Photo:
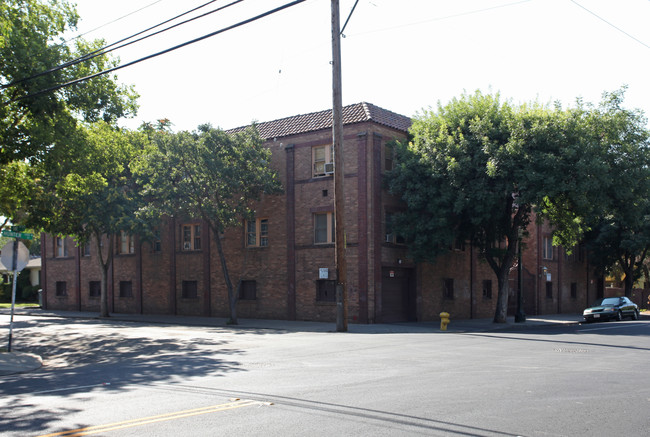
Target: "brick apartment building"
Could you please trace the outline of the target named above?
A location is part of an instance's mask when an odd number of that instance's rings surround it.
[[[367,323],[438,320],[439,312],[448,311],[455,319],[492,317],[496,304],[497,284],[495,275],[473,247],[457,247],[433,264],[413,263],[400,239],[390,229],[391,215],[403,208],[398,198],[388,194],[382,184],[383,174],[393,166],[390,140],[405,138],[411,119],[365,102],[344,107],[345,198],[349,309],[350,322]],[[256,208],[256,218],[222,234],[232,278],[242,277],[238,310],[239,317],[321,321],[334,321],[336,308],[334,292],[335,258],[333,221],[334,203],[333,195],[331,111],[327,110],[258,124],[258,130],[272,152],[272,166],[278,171],[285,191],[282,195],[265,197]],[[159,240],[144,243],[136,236],[122,234],[116,239],[115,256],[109,275],[109,310],[113,312],[228,317],[227,291],[208,225],[199,221],[168,218],[160,229]],[[561,248],[551,246],[549,228],[532,224],[523,257],[525,308],[527,314],[577,312],[603,293],[602,282],[591,275],[581,250],[567,257]],[[45,307],[52,309],[98,311],[100,272],[93,247],[77,247],[70,238],[42,235],[42,275]],[[510,313],[514,312],[517,283],[515,269],[511,280]]]

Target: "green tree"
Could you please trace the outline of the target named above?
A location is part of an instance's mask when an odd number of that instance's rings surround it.
[[[80,246],[94,240],[102,275],[101,282],[100,313],[102,317],[109,317],[107,285],[108,272],[112,263],[115,249],[115,239],[122,231],[128,234],[145,233],[150,226],[139,213],[146,203],[135,181],[131,167],[136,158],[145,150],[147,139],[145,134],[118,129],[103,122],[96,122],[80,131],[77,136],[71,139],[65,155],[50,155],[45,163],[47,169],[42,184],[43,189],[38,201],[33,203],[30,219],[33,224],[52,234],[73,236]]]
[[[25,219],[26,209],[30,199],[37,188],[36,184],[38,180],[36,173],[32,167],[27,163],[23,161],[13,161],[4,165],[0,165],[0,212],[5,218],[0,223],[0,228],[3,228],[9,222],[11,217],[18,222]]]
[[[478,249],[497,277],[498,295],[494,321],[501,324],[507,320],[508,277],[516,256],[518,243],[535,213],[540,217],[548,217],[562,232],[565,241],[574,241],[585,229],[572,208],[581,202],[578,194],[597,190],[597,184],[577,177],[576,168],[587,167],[592,171],[594,164],[588,155],[583,154],[589,141],[583,139],[583,110],[568,111],[534,105],[516,107],[500,100],[499,95],[487,95],[477,92],[453,100],[446,106],[438,105],[437,111],[428,110],[415,119],[411,128],[412,141],[396,143],[397,164],[388,181],[390,191],[400,195],[407,205],[407,211],[397,217],[397,225],[407,240],[415,260],[432,262],[457,241],[468,241]]]
[[[103,45],[103,41],[88,42],[77,38],[74,50],[61,38],[65,31],[74,30],[79,17],[73,6],[66,1],[6,0],[1,4],[0,25],[0,101],[0,166],[16,160],[37,159],[53,147],[65,147],[70,132],[75,130],[79,119],[87,121],[103,120],[109,122],[134,113],[136,109],[135,100],[137,96],[131,87],[119,86],[115,76],[103,76],[72,86],[39,95],[35,93],[89,74],[101,71],[117,64],[116,60],[104,55],[40,76],[24,80],[97,49]]]
[[[59,69],[54,68],[100,48],[104,43],[100,40],[89,42],[77,38],[73,47],[62,39],[65,31],[73,31],[79,18],[72,4],[66,1],[7,0],[0,3],[0,214],[15,223],[21,223],[28,219],[24,213],[27,207],[38,195],[38,179],[42,177],[44,170],[41,166],[48,155],[68,156],[71,139],[79,135],[78,131],[83,129],[82,122],[104,121],[113,124],[118,118],[135,114],[137,96],[132,87],[119,85],[116,76],[105,75],[71,86],[43,93],[38,92],[108,69],[119,62],[105,54]],[[31,208],[32,212],[50,213]]]
[[[148,130],[157,149],[145,155],[138,170],[146,195],[155,201],[151,203],[153,209],[148,213],[154,216],[179,214],[189,217],[202,219],[209,225],[219,257],[224,280],[228,293],[231,324],[237,324],[237,294],[230,277],[227,260],[220,235],[228,228],[242,226],[243,221],[254,216],[254,204],[265,194],[276,194],[281,192],[281,186],[276,172],[270,168],[271,151],[263,146],[262,140],[254,127],[233,135],[228,134],[209,125],[200,125],[197,131],[173,133],[162,130],[156,131]]]
[[[641,110],[626,110],[623,106],[625,88],[613,93],[605,93],[604,98],[599,106],[590,110],[589,121],[593,130],[598,133],[601,159],[606,166],[605,174],[610,175],[607,183],[599,195],[590,200],[598,207],[591,216],[589,224],[591,229],[586,236],[587,246],[590,256],[590,260],[602,273],[611,273],[616,270],[624,274],[625,295],[629,297],[635,281],[641,277],[650,247],[650,133],[647,128],[647,120]]]

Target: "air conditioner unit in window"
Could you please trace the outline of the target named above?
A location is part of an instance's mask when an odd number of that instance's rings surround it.
[[[325,175],[326,174],[333,174],[334,172],[334,163],[325,163],[324,168]]]
[[[191,246],[190,242],[184,242],[183,249],[184,250],[191,250]]]

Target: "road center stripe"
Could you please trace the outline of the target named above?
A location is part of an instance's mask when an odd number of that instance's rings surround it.
[[[172,420],[199,415],[223,411],[255,405],[266,405],[263,402],[248,400],[241,401],[187,410],[164,414],[101,425],[92,426],[83,428],[48,434],[39,436],[40,437],[53,437],[60,436],[73,437],[89,435],[132,427],[140,426],[153,423]]]

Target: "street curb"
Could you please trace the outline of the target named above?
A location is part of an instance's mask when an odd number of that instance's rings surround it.
[[[0,376],[4,376],[9,375],[30,372],[36,370],[42,367],[43,363],[42,358],[38,355],[30,353],[20,352],[0,352]]]

